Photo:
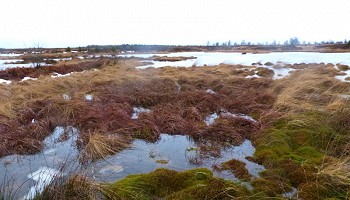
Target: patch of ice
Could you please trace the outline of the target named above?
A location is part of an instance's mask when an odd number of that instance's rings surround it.
[[[32,173],[27,176],[29,179],[33,179],[35,181],[39,182],[45,180],[52,180],[52,178],[60,173],[58,170],[52,168],[44,167],[40,167],[38,170]]]
[[[209,126],[213,124],[218,117],[219,119],[219,115],[216,113],[214,113],[210,115],[205,118],[204,121],[205,122],[207,126]]]
[[[109,165],[111,166],[106,166],[100,169],[99,172],[99,173],[104,174],[118,173],[124,171],[124,168],[122,166],[118,165]]]
[[[249,120],[253,122],[258,122],[255,120],[250,116],[243,114],[236,114],[225,111],[224,111],[219,114],[222,116],[227,116],[234,117],[243,118]]]
[[[93,101],[94,97],[92,94],[86,94],[85,96],[85,100],[90,102]]]
[[[37,80],[37,78],[25,77],[21,80],[21,82],[29,80]]]
[[[133,108],[133,112],[131,118],[132,119],[138,119],[140,113],[148,112],[152,111],[151,110],[143,108],[144,107],[135,107]]]
[[[1,83],[6,84],[11,84],[12,82],[13,81],[2,79],[0,79],[0,85]]]
[[[345,74],[343,75],[341,75],[335,76],[335,78],[343,82],[350,82],[350,70],[345,70],[347,71],[341,71],[341,72]],[[334,65],[334,68],[338,71],[340,71],[340,70],[337,65]]]
[[[57,151],[57,149],[50,149],[45,151],[44,152],[45,155],[51,154]]]
[[[56,144],[60,143],[62,138],[68,138],[72,143],[76,140],[78,131],[76,128],[69,126],[65,127],[59,126],[57,126],[54,130],[52,134],[44,139],[44,143],[46,151],[47,150],[53,148],[55,148]]]
[[[32,187],[30,188],[28,194],[21,199],[26,200],[34,199],[34,197],[38,194],[42,193],[44,191],[45,187],[49,185],[54,179],[54,178],[59,176],[62,174],[57,170],[52,168],[44,167],[40,167],[38,170],[32,173],[27,176],[28,178],[33,180],[37,183]]]
[[[335,76],[335,78],[343,82],[350,82],[350,77],[350,73],[346,75],[343,75]],[[349,80],[347,80],[348,78]]]

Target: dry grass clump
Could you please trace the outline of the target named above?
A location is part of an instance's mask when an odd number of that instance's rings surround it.
[[[107,189],[103,184],[95,182],[82,175],[71,175],[65,178],[61,177],[56,178],[48,187],[46,187],[43,193],[37,195],[33,200],[50,200],[54,199],[54,200],[58,199],[63,200],[78,200],[82,199],[91,200],[95,200],[104,199],[104,197],[112,197],[115,193],[111,190]]]
[[[86,102],[79,108],[75,108],[74,113],[75,116],[74,121],[75,125],[79,127],[83,132],[99,130],[111,131],[119,129],[124,127],[132,123],[131,117],[132,109],[129,104],[105,104],[101,102],[94,102],[90,103]]]
[[[88,141],[87,143],[80,152],[79,160],[83,163],[88,163],[86,162],[92,161],[92,162],[106,157],[109,155],[113,155],[129,146],[130,142],[118,136],[112,135],[106,135],[95,133],[97,134],[93,134],[88,137]]]
[[[292,110],[314,110],[325,109],[326,107],[334,98],[332,91],[338,83],[338,81],[334,79],[335,72],[334,68],[317,65],[301,71],[296,71],[288,78],[276,81],[274,88],[275,92],[279,94],[275,104],[275,108],[285,110],[285,109]]]
[[[149,58],[153,59],[151,60],[158,61],[163,61],[174,62],[186,60],[191,59],[196,59],[196,57],[192,56],[191,57],[179,56],[175,57],[161,56],[153,56]]]
[[[231,144],[237,145],[241,144],[244,140],[244,139],[249,138],[251,134],[258,130],[258,124],[249,120],[243,118],[233,117],[225,117],[216,121],[214,124],[199,131],[198,134],[194,135],[194,138],[201,138],[223,142],[228,142]]]
[[[100,68],[104,63],[106,61],[101,59],[102,60],[90,61],[81,61],[75,64],[69,64],[48,66],[44,66],[36,68],[23,68],[25,67],[17,68],[11,68],[0,71],[0,77],[1,79],[12,80],[20,80],[24,78],[25,77],[37,78],[42,75],[48,75],[53,73],[66,74],[72,72],[80,72],[85,70],[96,69]]]
[[[98,88],[99,89],[94,89],[99,96],[102,101],[113,101],[119,103],[125,102],[131,104],[135,106],[139,106],[147,108],[161,103],[170,101],[178,91],[178,86],[175,81],[168,78],[158,78],[152,77],[153,75],[149,78],[147,73],[144,78],[144,76],[137,76],[138,71],[128,71],[128,73],[134,74],[130,77],[125,77],[125,76],[120,79],[113,78],[114,80],[96,83]],[[121,76],[124,74],[117,74],[117,76]],[[139,71],[143,75],[144,71]]]
[[[176,110],[181,110],[181,109],[162,107],[162,108],[154,110],[153,113],[155,120],[155,122],[159,128],[160,131],[165,133],[172,134],[179,134],[181,135],[186,134],[190,134],[194,132],[194,124],[181,117],[180,113],[176,112]]]
[[[340,183],[344,185],[346,185],[350,187],[350,157],[344,157],[346,158],[336,160],[335,162],[328,164],[319,172],[320,174],[329,176],[334,182]]]
[[[184,108],[188,107],[193,108],[193,107],[203,116],[208,114],[211,113],[220,111],[223,105],[221,104],[222,96],[217,94],[210,94],[202,90],[203,91],[196,91],[197,90],[190,92],[191,91],[186,91],[182,92],[176,96],[176,103],[180,106],[178,107]]]
[[[257,73],[255,73],[259,76],[263,77],[272,78],[274,74],[274,71],[270,69],[262,67],[258,67],[257,69]]]
[[[349,66],[347,65],[339,64],[335,65],[337,66],[339,70],[344,71],[345,71],[349,70]]]
[[[43,145],[42,140],[46,137],[47,133],[51,131],[50,125],[47,121],[43,120],[35,121],[33,124],[32,122],[24,123],[15,120],[7,119],[6,123],[1,121],[0,126],[1,135],[0,140],[0,157],[13,154],[33,154],[37,152],[42,149]]]
[[[246,168],[246,164],[244,162],[234,159],[227,161],[223,163],[222,162],[221,168],[222,166],[222,170],[229,170],[238,178],[246,181],[250,179],[251,177],[251,176]]]

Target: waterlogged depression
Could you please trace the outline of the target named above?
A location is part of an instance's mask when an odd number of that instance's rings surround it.
[[[252,156],[255,150],[250,141],[246,140],[239,146],[227,146],[221,150],[221,154],[218,158],[206,154],[205,156],[199,151],[200,147],[189,136],[161,134],[160,138],[157,142],[153,143],[146,142],[142,140],[134,140],[131,147],[120,152],[115,155],[109,156],[104,159],[85,165],[79,163],[79,152],[76,146],[76,142],[79,132],[75,127],[56,127],[53,133],[44,140],[45,147],[42,152],[34,155],[11,155],[0,159],[0,177],[12,191],[16,191],[16,198],[28,199],[32,199],[37,192],[42,192],[45,187],[54,179],[60,177],[65,177],[71,173],[78,172],[82,173],[97,181],[103,181],[112,182],[131,174],[147,173],[153,171],[158,168],[168,168],[180,171],[200,167],[205,167],[214,170],[214,174],[219,177],[233,180],[237,180],[231,172],[227,171],[215,171],[213,167],[232,159],[236,159],[246,163],[246,167],[250,174],[256,177],[264,167],[246,159],[247,156]]]

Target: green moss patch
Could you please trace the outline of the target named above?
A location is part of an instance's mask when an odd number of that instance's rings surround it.
[[[148,174],[132,175],[128,176],[125,178],[110,185],[110,189],[116,194],[110,199],[231,199],[235,197],[249,197],[249,191],[244,187],[232,182],[217,178],[214,178],[212,172],[207,169],[201,168],[199,169],[195,169],[182,172],[179,172],[167,169],[158,169],[155,171]]]
[[[261,178],[254,180],[252,183],[255,192],[264,194],[268,196],[277,196],[287,192],[293,187],[297,188],[299,192],[299,197],[306,199],[322,199],[332,197],[341,197],[350,191],[349,189],[340,191],[336,188],[330,186],[330,182],[326,181],[326,177],[318,172],[326,162],[326,160],[329,156],[333,156],[334,152],[339,151],[339,146],[332,144],[339,144],[343,137],[344,133],[335,131],[329,122],[330,118],[327,113],[313,112],[297,114],[275,121],[272,127],[264,131],[255,141],[257,145],[254,157],[258,162],[263,163],[267,169],[261,173]]]

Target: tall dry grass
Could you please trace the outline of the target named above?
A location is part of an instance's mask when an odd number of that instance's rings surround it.
[[[41,194],[36,195],[35,200],[54,200],[58,199],[63,200],[78,200],[82,199],[91,200],[96,200],[103,199],[106,197],[112,197],[116,194],[111,190],[104,186],[104,184],[95,182],[91,180],[85,176],[77,174],[73,174],[66,177],[57,178],[47,187],[45,189]]]
[[[103,159],[109,155],[113,155],[129,146],[130,141],[126,141],[126,140],[120,137],[111,135],[104,135],[100,133],[95,133],[91,135],[90,135],[87,143],[84,147],[80,152],[79,160],[83,163],[93,162],[99,159]]]
[[[335,97],[334,93],[336,92],[341,93],[346,92],[346,88],[344,84],[334,78],[336,71],[333,67],[328,66],[321,64],[311,65],[307,68],[303,70],[299,70],[294,72],[290,77],[276,81],[274,85],[274,90],[278,95],[275,105],[276,109],[301,111],[310,110],[323,110],[333,101]]]

